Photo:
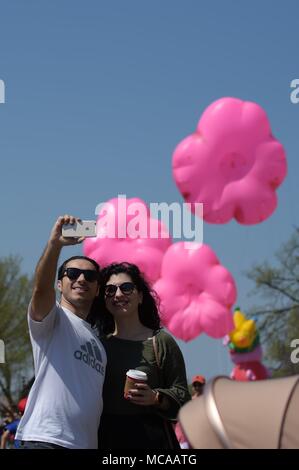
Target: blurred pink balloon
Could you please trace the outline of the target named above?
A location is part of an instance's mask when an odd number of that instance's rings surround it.
[[[149,209],[142,199],[134,198],[129,199],[123,198],[114,198],[103,204],[100,210],[97,222],[97,238],[87,238],[83,244],[83,250],[85,255],[94,259],[103,267],[113,262],[128,262],[136,264],[145,275],[148,281],[152,283],[159,279],[162,260],[164,253],[171,244],[171,239],[168,232],[164,226],[159,220],[151,218]]]
[[[165,254],[163,260],[160,279],[155,283],[154,287],[161,300],[161,318],[164,325],[178,338],[188,341],[196,337],[203,332],[214,338],[222,337],[232,330],[234,326],[231,308],[236,299],[236,289],[234,280],[231,274],[221,265],[212,249],[206,245],[193,244],[193,249],[187,248],[185,242],[179,242],[172,245]]]
[[[269,120],[265,112],[258,104],[234,98],[221,98],[210,105],[204,112],[198,123],[196,131],[178,144],[173,155],[173,175],[178,188],[186,201],[191,203],[198,202],[203,202],[203,217],[206,222],[215,223],[225,223],[234,218],[241,224],[256,224],[268,218],[273,212],[277,205],[277,197],[275,191],[286,177],[287,167],[284,149],[281,143],[272,136]]]

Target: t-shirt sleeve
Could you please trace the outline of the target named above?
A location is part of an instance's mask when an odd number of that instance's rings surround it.
[[[30,334],[33,340],[38,341],[39,338],[44,338],[51,335],[54,329],[55,322],[57,314],[58,308],[57,304],[55,303],[50,311],[42,321],[37,321],[33,320],[31,315],[32,311],[31,301],[28,308],[28,322]]]
[[[175,419],[180,407],[184,405],[187,401],[191,399],[187,383],[185,364],[183,356],[181,351],[174,339],[169,334],[162,332],[164,333],[160,333],[160,337],[157,342],[158,346],[158,354],[160,365],[161,386],[156,389],[168,396],[170,404],[170,408],[162,412],[171,419]]]
[[[28,320],[29,330],[32,347],[34,361],[35,373],[36,374],[40,367],[48,349],[48,347],[53,337],[53,333],[55,328],[55,325],[58,320],[59,314],[59,309],[56,303],[51,310],[42,321],[37,321],[33,320],[30,314],[31,312],[31,302],[28,309]]]

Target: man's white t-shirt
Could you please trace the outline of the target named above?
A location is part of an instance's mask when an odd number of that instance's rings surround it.
[[[72,449],[97,449],[97,433],[102,411],[102,390],[107,360],[105,350],[90,325],[70,311],[56,304],[42,322],[32,320],[29,307],[28,317],[29,329],[33,352],[35,371],[35,380],[29,395],[25,412],[18,427],[16,439],[27,441],[37,441],[48,442]]]

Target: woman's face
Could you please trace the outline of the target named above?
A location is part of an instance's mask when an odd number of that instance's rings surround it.
[[[105,301],[106,307],[110,313],[114,316],[119,316],[130,315],[134,314],[138,315],[138,305],[142,303],[142,293],[138,292],[131,278],[128,274],[124,273],[118,274],[113,274],[106,283],[105,290]]]

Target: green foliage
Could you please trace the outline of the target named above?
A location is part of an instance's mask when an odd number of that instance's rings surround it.
[[[21,261],[20,257],[11,256],[0,259],[0,338],[4,341],[5,347],[5,363],[0,365],[0,395],[1,399],[0,408],[14,408],[19,398],[18,394],[24,385],[22,381],[32,368],[31,363],[31,349],[28,331],[27,320],[27,311],[32,289],[32,280],[26,275],[21,274]]]
[[[291,341],[299,337],[299,230],[298,228],[287,243],[283,245],[276,255],[276,267],[271,266],[267,263],[256,266],[248,273],[248,277],[255,282],[256,292],[260,294],[262,298],[267,300],[267,305],[254,311],[253,315],[257,320],[259,329],[266,354],[265,356],[272,370],[272,376],[280,376],[293,375],[299,373],[299,365],[291,363],[291,355],[293,348],[291,348]]]

